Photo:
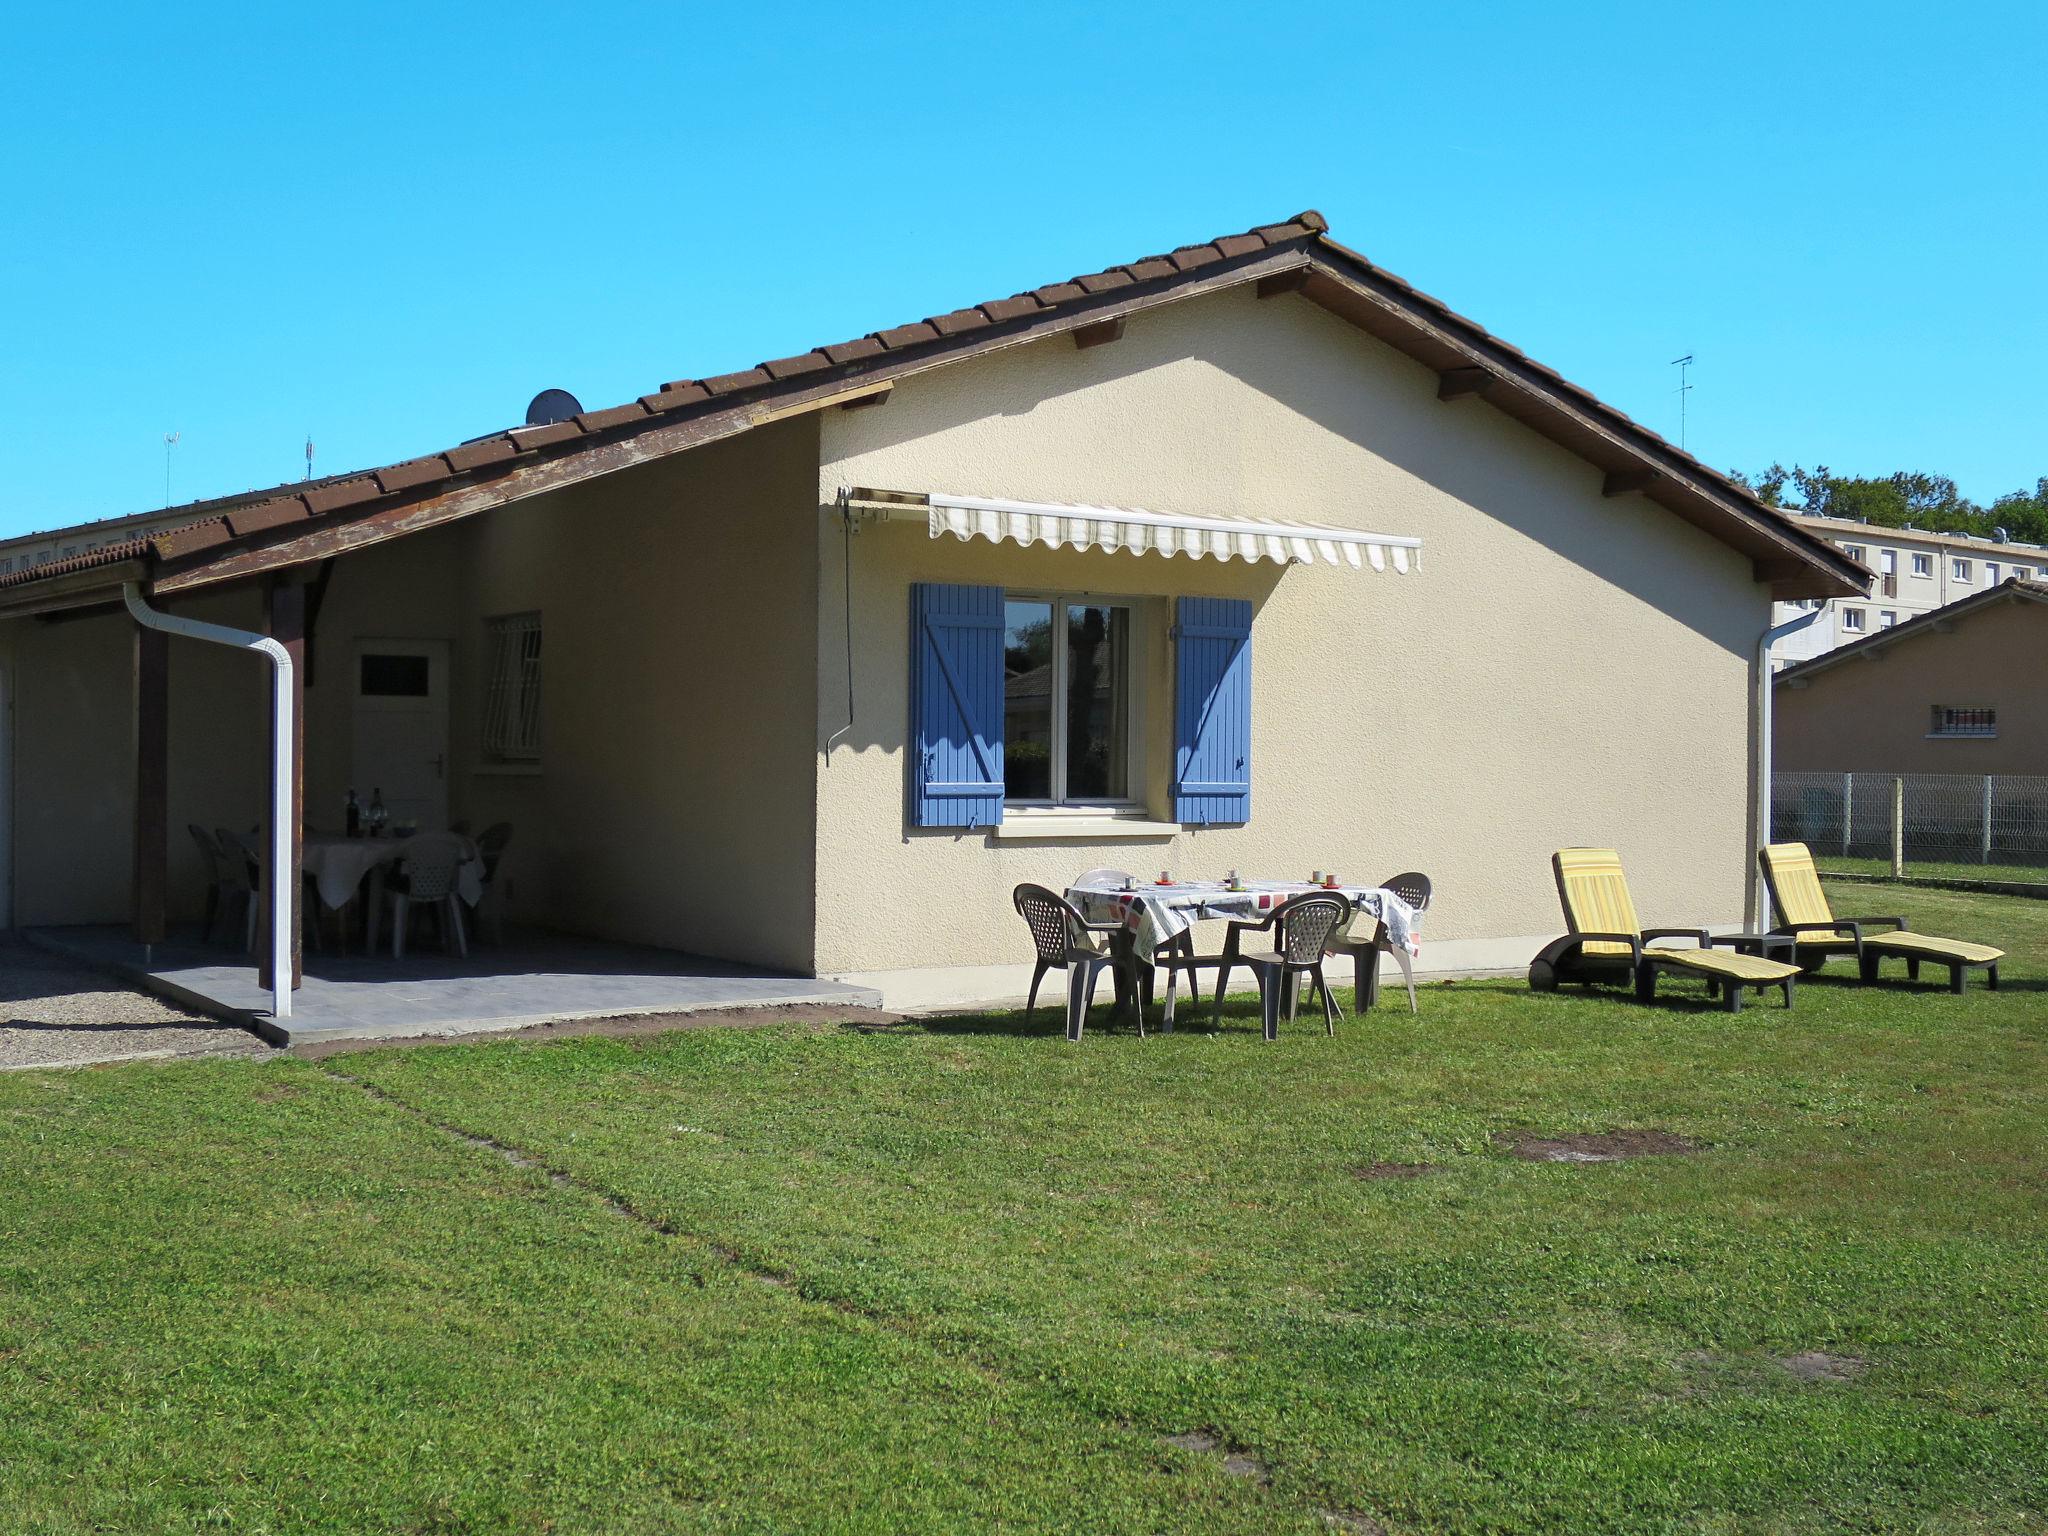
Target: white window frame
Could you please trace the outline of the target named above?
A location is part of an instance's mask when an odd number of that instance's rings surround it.
[[[1030,817],[1117,816],[1144,810],[1145,755],[1142,727],[1144,712],[1140,702],[1147,649],[1141,638],[1140,619],[1146,608],[1142,599],[1084,592],[1026,591],[1005,590],[1004,602],[1047,603],[1052,607],[1053,673],[1051,684],[1051,739],[1049,744],[1050,798],[1004,798],[1005,818],[1017,813]],[[1068,675],[1065,617],[1069,605],[1111,607],[1125,611],[1127,644],[1124,710],[1125,714],[1127,795],[1120,797],[1070,798],[1065,795],[1067,770],[1065,700]]]
[[[544,706],[544,647],[536,646],[534,655],[526,656],[522,638],[529,634],[544,641],[543,617],[539,609],[487,617],[485,621],[484,689],[480,707],[480,755],[485,768],[536,771],[541,761],[541,712]]]
[[[1974,740],[1995,739],[1998,733],[1995,706],[1936,706],[1932,706],[1928,739],[1967,739]],[[1969,716],[1983,717],[1975,720],[1963,720]]]
[[[1910,574],[1917,578],[1932,578],[1932,557],[1924,553],[1914,553],[1911,558],[1911,565]]]
[[[1843,546],[1845,554],[1859,562],[1865,562],[1866,550],[1863,545],[1848,544]]]
[[[1842,612],[1843,631],[1851,633],[1863,633],[1865,629],[1865,618],[1863,609],[1853,607],[1845,607]]]
[[[1879,556],[1881,574],[1889,576],[1895,576],[1897,572],[1897,551],[1891,548],[1881,549]]]
[[[1887,629],[1893,627],[1898,623],[1898,617],[1895,610],[1881,610],[1879,616],[1879,629]]]
[[[1952,557],[1951,566],[1951,580],[1957,583],[1968,584],[1972,583],[1972,563],[1968,558]]]
[[[1997,586],[2002,579],[2002,567],[2000,562],[1986,561],[1985,566],[1985,585],[1990,586]]]

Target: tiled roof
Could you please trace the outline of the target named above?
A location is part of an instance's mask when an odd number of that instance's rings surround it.
[[[1942,633],[1941,624],[1998,602],[2015,601],[2048,604],[2048,583],[2013,577],[1963,598],[1923,612],[1897,625],[1863,634],[1860,638],[1783,668],[1773,677],[1774,684],[1799,679],[1854,659],[1871,656],[1898,643],[1932,633]]]
[[[1485,354],[1487,363],[1536,377],[1540,388],[1569,401],[1626,439],[1623,451],[1647,451],[1741,506],[1745,515],[1788,536],[1795,552],[1818,567],[1837,571],[1849,562],[1826,541],[1811,535],[1734,483],[1436,300],[1330,239],[1321,214],[1308,210],[1292,218],[948,312],[716,377],[674,380],[632,401],[548,425],[512,428],[397,464],[237,498],[217,511],[196,503],[192,522],[0,578],[0,591],[51,576],[134,560],[157,563],[207,559],[240,543],[290,535],[295,526],[346,513],[362,515],[521,468],[661,427],[842,380],[850,384],[928,357],[948,357],[1014,334],[1053,317],[1077,316],[1130,297],[1160,293],[1291,250],[1334,269],[1354,268],[1426,320]]]

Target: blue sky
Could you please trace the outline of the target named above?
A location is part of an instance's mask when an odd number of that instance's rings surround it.
[[[233,7],[38,7],[14,17],[0,69],[0,414],[0,533],[162,504],[165,432],[177,431],[171,494],[179,502],[297,476],[309,432],[323,473],[382,463],[517,422],[535,390],[562,385],[593,406],[1318,207],[1341,238],[1668,436],[1679,430],[1674,356],[1695,354],[1689,444],[1717,466],[1826,461],[1838,471],[1943,470],[1984,501],[2048,473],[2048,96],[2040,85],[2048,22],[2038,5],[1206,5],[702,5]]]

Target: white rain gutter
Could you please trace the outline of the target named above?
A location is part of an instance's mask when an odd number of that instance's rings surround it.
[[[271,662],[273,677],[273,749],[271,769],[271,829],[269,863],[270,930],[273,1018],[281,1020],[291,1017],[292,971],[292,903],[297,871],[285,872],[292,861],[294,698],[292,660],[286,647],[273,637],[160,612],[145,603],[139,583],[129,582],[122,587],[127,610],[139,624],[168,634],[220,644],[260,654]]]
[[[1763,632],[1758,645],[1757,707],[1759,720],[1756,804],[1756,821],[1759,851],[1772,841],[1772,784],[1774,703],[1770,653],[1776,642],[1810,626],[1826,611],[1824,604]],[[1752,873],[1755,886],[1756,932],[1768,931],[1770,917],[1768,890],[1759,858]]]

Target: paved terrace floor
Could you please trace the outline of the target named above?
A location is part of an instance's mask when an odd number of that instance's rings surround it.
[[[516,934],[506,946],[474,946],[467,961],[431,952],[403,958],[308,952],[291,1019],[273,1020],[269,993],[258,987],[254,962],[227,949],[178,937],[146,953],[122,926],[32,929],[28,940],[45,950],[121,974],[135,984],[190,1009],[241,1024],[278,1043],[463,1034],[582,1019],[778,1006],[879,1007],[880,995],[872,989],[776,973],[672,951],[547,934]]]

